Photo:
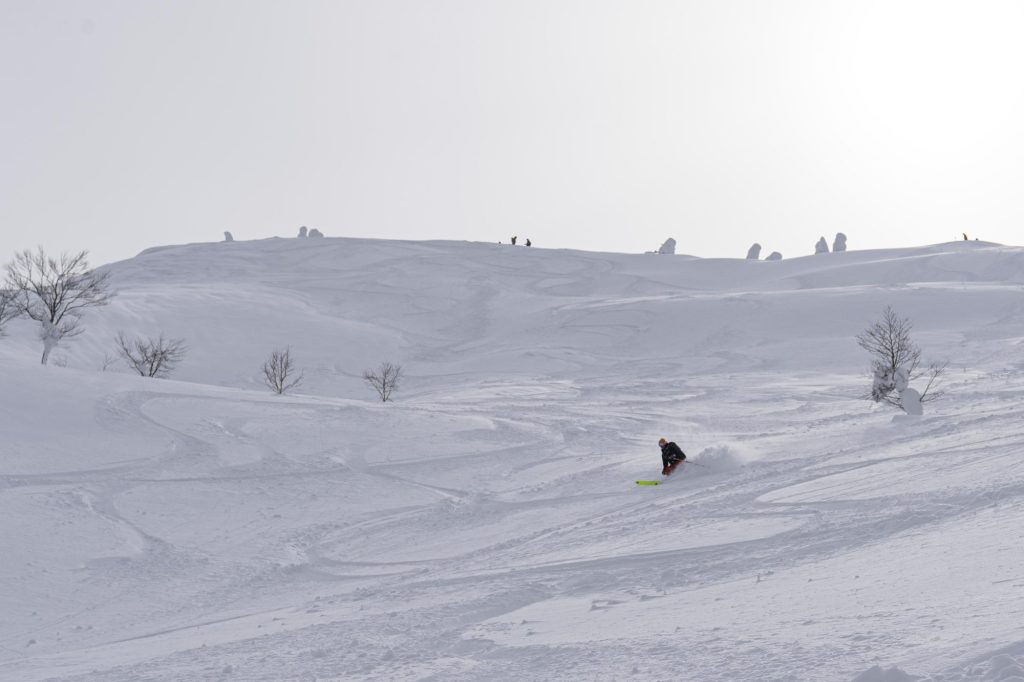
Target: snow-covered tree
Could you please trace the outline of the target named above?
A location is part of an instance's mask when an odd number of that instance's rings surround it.
[[[387,402],[391,397],[393,391],[397,389],[403,376],[403,370],[401,365],[395,364],[388,362],[384,362],[376,368],[364,370],[363,377],[364,381],[372,388],[373,388],[382,402]]]
[[[133,339],[128,339],[123,332],[119,332],[117,337],[118,353],[132,369],[142,376],[158,378],[166,377],[185,356],[187,348],[183,339],[165,339],[162,333],[157,339],[149,339],[140,337]]]
[[[5,287],[14,293],[17,311],[40,323],[40,338],[43,343],[42,364],[46,364],[52,351],[62,340],[82,333],[81,318],[85,308],[107,305],[114,295],[109,286],[109,273],[98,273],[88,267],[87,250],[72,254],[64,253],[58,258],[49,257],[40,246],[36,252],[26,250],[16,254],[14,260],[6,266]]]
[[[835,237],[832,250],[834,252],[843,252],[847,250],[847,238],[845,234],[841,232],[838,232]]]
[[[300,238],[306,238],[308,235],[308,230],[306,226],[301,226],[299,229],[297,237]]]
[[[301,372],[295,377],[295,370],[290,353],[290,346],[282,350],[274,350],[262,368],[265,384],[275,393],[280,395],[297,386],[301,383],[303,376]]]
[[[659,254],[673,255],[675,252],[676,244],[676,240],[673,238],[668,238],[658,250]]]
[[[324,236],[318,229],[314,228],[310,230],[309,229],[308,235],[309,237],[314,238],[319,238]]]
[[[816,244],[815,247],[815,254],[828,253],[829,249],[828,245],[823,235]]]
[[[746,256],[746,259],[758,260],[760,256],[761,246],[759,243],[754,243],[749,249]]]
[[[233,242],[233,235],[228,231],[224,231],[224,241],[227,242]]]
[[[904,410],[910,414],[922,414],[921,404],[941,397],[942,393],[936,390],[938,381],[948,363],[932,363],[926,368],[921,368],[921,349],[909,338],[912,325],[908,318],[901,317],[890,307],[886,307],[881,320],[877,321],[856,337],[858,344],[871,354],[872,385],[868,398],[877,402],[884,402]],[[926,384],[922,391],[911,388],[909,384],[919,378],[926,378]]]
[[[779,261],[783,259],[782,253],[775,251],[768,255],[765,260],[770,261]]]

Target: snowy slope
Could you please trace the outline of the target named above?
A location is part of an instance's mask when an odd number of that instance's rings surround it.
[[[38,366],[39,343],[27,322],[12,323],[0,344],[0,548],[0,680],[576,680],[607,679],[781,680],[1009,679],[1024,662],[1024,407],[1024,249],[968,241],[889,251],[855,251],[774,262],[558,251],[473,243],[276,239],[157,248],[108,267],[119,295],[108,308],[88,312],[85,335],[54,352],[68,367]],[[853,339],[887,305],[912,318],[926,357],[950,360],[947,398],[913,421],[859,399],[868,360]],[[171,381],[100,370],[118,331],[186,338],[190,352]],[[259,367],[271,349],[288,344],[306,374],[295,395],[274,397],[259,383]],[[375,403],[359,375],[384,359],[403,363],[409,379],[392,404]],[[668,485],[641,489],[632,480],[658,475],[657,438],[675,438],[696,461]]]

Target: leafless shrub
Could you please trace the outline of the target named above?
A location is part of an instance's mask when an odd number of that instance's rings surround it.
[[[289,346],[282,350],[274,350],[262,368],[265,384],[275,393],[280,395],[301,384],[303,376],[302,372],[296,377]]]
[[[898,387],[921,378],[926,378],[926,385],[920,392],[920,402],[925,403],[939,398],[944,394],[936,388],[949,362],[931,363],[923,369],[921,365],[921,350],[911,339],[912,324],[908,318],[901,317],[890,307],[886,307],[881,320],[877,321],[856,337],[857,344],[872,355],[871,368],[874,379],[870,393],[864,397],[879,402],[884,402],[899,408],[903,408]]]
[[[375,391],[383,403],[391,399],[392,393],[398,388],[403,375],[403,366],[389,362],[383,362],[377,368],[364,370],[363,379]]]
[[[17,295],[15,291],[8,289],[0,288],[0,337],[3,333],[4,325],[11,319],[15,318],[21,313],[21,309],[17,306]]]
[[[162,333],[156,340],[139,337],[134,339],[128,339],[123,332],[119,332],[117,337],[118,353],[132,369],[142,376],[158,378],[166,377],[184,357],[187,351],[187,347],[183,339],[165,339]]]
[[[105,372],[110,370],[110,368],[118,362],[118,357],[109,353],[105,353],[103,359],[101,363],[101,371]]]
[[[15,292],[16,308],[41,325],[40,337],[44,345],[41,363],[46,364],[51,352],[62,339],[76,336],[83,331],[80,318],[85,308],[107,305],[114,296],[109,287],[109,273],[98,273],[88,267],[86,250],[74,254],[62,253],[59,258],[49,257],[40,246],[36,251],[26,250],[16,254],[14,260],[6,266],[5,287]]]

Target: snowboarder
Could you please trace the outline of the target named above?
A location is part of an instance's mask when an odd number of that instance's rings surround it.
[[[528,247],[532,246],[531,240],[528,237],[525,243],[525,245]]]
[[[667,441],[664,437],[658,441],[661,450],[663,465],[662,476],[668,476],[686,459],[686,455],[676,443]]]

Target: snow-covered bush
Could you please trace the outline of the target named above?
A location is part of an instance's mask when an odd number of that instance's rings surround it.
[[[233,238],[232,233],[228,231],[224,231],[224,241],[227,242],[232,242]]]
[[[847,250],[847,238],[845,234],[841,232],[838,232],[835,237],[832,250],[834,252],[843,252]]]
[[[388,362],[383,362],[375,369],[368,369],[363,371],[363,380],[372,388],[373,388],[382,402],[387,402],[390,398],[394,390],[398,389],[400,381],[403,377],[403,370],[401,365],[395,364]]]
[[[746,259],[758,260],[760,256],[761,246],[759,243],[754,243],[749,249],[746,256]]]
[[[673,255],[675,252],[676,244],[676,240],[673,238],[668,238],[658,250],[659,254]]]
[[[6,266],[5,288],[14,293],[14,310],[40,323],[39,336],[43,343],[42,364],[46,364],[52,351],[61,340],[82,334],[81,317],[85,308],[107,305],[115,294],[109,288],[109,273],[98,273],[88,268],[87,250],[72,254],[62,253],[59,258],[48,257],[40,246],[37,251],[26,250],[16,254],[14,260]]]
[[[300,372],[296,378],[292,359],[290,355],[290,346],[282,350],[274,350],[262,368],[265,384],[275,393],[280,395],[297,386],[301,383],[304,375]]]
[[[162,333],[157,339],[148,339],[140,337],[129,340],[123,332],[119,332],[117,338],[118,347],[117,352],[128,365],[132,369],[142,376],[158,378],[166,377],[185,356],[187,348],[183,339],[165,339]]]
[[[324,236],[318,229],[314,228],[310,230],[309,229],[308,235],[309,237],[314,238],[320,238]]]
[[[783,259],[782,253],[775,251],[768,255],[765,260],[770,261],[779,261]]]
[[[948,363],[932,363],[926,368],[921,368],[921,350],[910,338],[911,324],[908,318],[901,318],[891,307],[887,307],[881,320],[874,323],[856,337],[858,344],[871,354],[872,388],[866,397],[876,402],[884,402],[899,408],[910,414],[923,414],[922,404],[941,397],[942,393],[936,390],[937,382]],[[910,382],[922,377],[926,379],[926,384],[922,392],[910,387]]]
[[[828,253],[829,249],[828,245],[823,235],[816,244],[815,247],[815,254]]]
[[[301,226],[298,233],[297,237],[300,238],[306,238],[308,234],[308,230],[306,226]]]

